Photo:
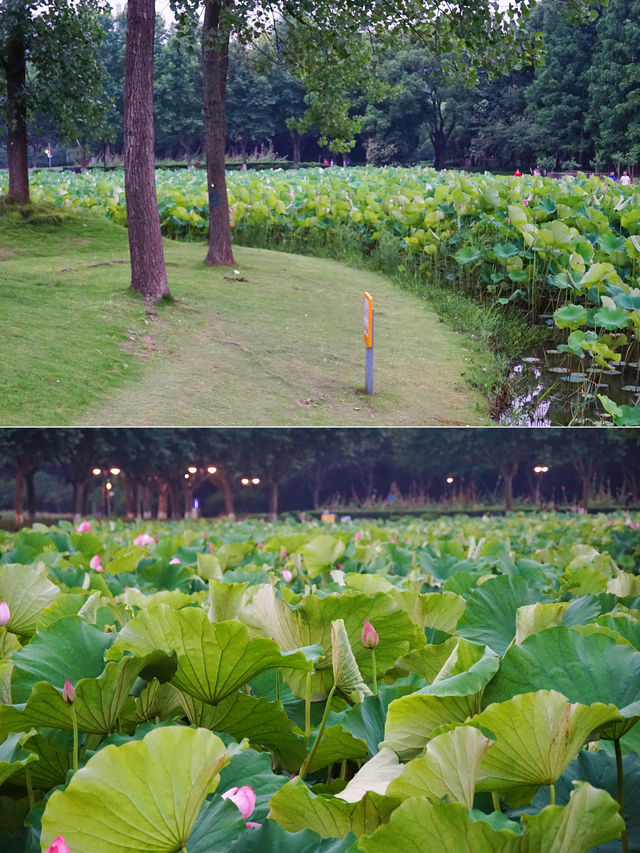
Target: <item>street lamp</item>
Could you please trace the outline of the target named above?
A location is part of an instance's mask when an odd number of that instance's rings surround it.
[[[540,499],[541,477],[539,476],[535,478],[535,488],[534,501],[537,506],[541,503]],[[533,469],[534,474],[541,475],[546,474],[549,470],[549,466],[544,466],[536,465]]]
[[[50,147],[50,146],[43,150],[48,159],[49,163],[49,168],[51,168],[52,164],[52,151]]]
[[[113,484],[110,479],[110,475],[116,477],[121,473],[121,468],[113,466],[104,468],[96,467],[91,470],[94,476],[103,478],[103,486],[102,491],[103,495],[103,509],[105,517],[109,517],[110,513],[110,501],[113,495]]]
[[[199,467],[191,463],[187,468],[184,474],[185,484],[185,518],[190,517],[196,519],[199,517],[199,513],[200,507],[198,498],[193,498],[193,492],[207,477],[216,474],[218,470],[217,466],[211,465]]]

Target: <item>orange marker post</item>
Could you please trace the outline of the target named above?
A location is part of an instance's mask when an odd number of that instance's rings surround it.
[[[374,352],[373,348],[374,340],[374,321],[373,298],[370,293],[364,292],[363,334],[363,338],[365,345],[365,391],[368,395],[373,393],[373,382]]]

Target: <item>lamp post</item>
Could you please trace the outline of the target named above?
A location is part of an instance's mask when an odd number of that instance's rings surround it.
[[[185,487],[185,499],[184,514],[185,518],[198,519],[200,511],[199,499],[193,497],[194,490],[205,480],[210,476],[215,475],[218,471],[218,467],[213,465],[203,466],[189,465],[184,473]]]
[[[538,476],[535,477],[535,483],[534,502],[538,507],[541,502],[541,485],[542,479],[541,475],[546,474],[549,470],[549,466],[542,466],[536,465],[533,469],[534,474]]]
[[[116,477],[121,473],[121,469],[115,466],[106,468],[96,467],[92,468],[92,474],[96,477],[100,477],[103,479],[102,488],[103,512],[105,517],[110,517],[110,505],[113,495],[113,484],[110,477]]]

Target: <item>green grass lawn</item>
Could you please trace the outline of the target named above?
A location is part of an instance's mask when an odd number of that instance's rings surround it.
[[[90,213],[56,217],[45,212],[23,220],[14,212],[0,214],[0,354],[2,361],[0,420],[1,425],[432,425],[488,423],[485,401],[463,378],[474,358],[460,334],[448,330],[418,297],[401,291],[382,277],[327,260],[247,248],[236,248],[236,271],[204,265],[204,245],[164,241],[170,286],[175,300],[148,311],[138,295],[129,290],[127,231]],[[372,397],[364,395],[364,346],[362,340],[362,290],[373,293],[376,307],[375,384]]]

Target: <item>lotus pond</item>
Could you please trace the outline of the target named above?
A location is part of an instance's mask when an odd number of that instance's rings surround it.
[[[548,313],[574,374],[621,368],[633,387],[635,370],[625,365],[638,362],[640,225],[640,189],[580,174],[558,181],[537,176],[508,177],[416,168],[406,169],[368,167],[234,173],[228,175],[234,239],[239,242],[318,249],[349,245],[359,256],[378,253],[387,272],[398,270],[403,278],[454,289],[486,302],[488,310],[507,310],[512,304],[520,307],[535,323],[540,313]],[[58,205],[77,205],[98,211],[123,224],[126,220],[122,172],[76,175],[68,172],[39,171],[32,180],[34,198]],[[165,234],[181,238],[204,238],[208,225],[208,201],[205,173],[201,171],[157,172],[159,208]],[[619,425],[640,423],[637,397],[615,396],[617,391],[586,380],[581,392],[588,408],[576,412],[573,420],[596,419],[605,412]],[[6,173],[0,173],[0,193],[6,191]]]
[[[420,850],[580,852],[640,849],[640,514],[605,515],[539,514],[381,523],[147,522],[86,522],[0,533],[0,843],[3,853],[60,853],[263,851],[355,851]]]

